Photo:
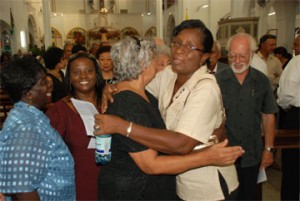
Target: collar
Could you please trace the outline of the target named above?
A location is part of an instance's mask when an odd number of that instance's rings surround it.
[[[226,68],[221,74],[220,78],[223,80],[229,80],[233,78],[237,79],[236,78],[235,76],[234,73],[231,68]],[[257,70],[250,66],[249,69],[249,71],[245,79],[246,82],[249,79],[257,80],[256,72]]]
[[[199,69],[195,71],[191,78],[182,86],[185,88],[186,88],[191,91],[194,87],[199,81],[200,80],[207,78],[210,79],[215,80],[215,76],[211,74],[208,73],[208,69],[206,65],[204,65],[199,68]]]
[[[45,116],[43,112],[37,108],[22,101],[17,102],[14,106],[15,108],[19,108],[23,110],[27,110],[25,111],[33,114],[33,115],[38,116],[40,117],[38,118],[41,118]]]
[[[273,54],[269,54],[266,60],[260,51],[259,50],[256,54],[262,59],[265,61],[273,59],[274,55]]]

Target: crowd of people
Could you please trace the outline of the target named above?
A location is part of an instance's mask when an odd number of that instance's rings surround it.
[[[276,36],[269,34],[261,36],[258,46],[253,37],[246,33],[237,33],[230,37],[226,45],[228,64],[220,62],[222,52],[220,43],[214,39],[210,31],[201,20],[185,20],[174,28],[169,48],[161,39],[144,39],[134,36],[128,36],[114,43],[93,44],[89,50],[81,44],[66,43],[63,48],[51,47],[39,58],[29,55],[20,55],[13,58],[7,53],[1,54],[1,86],[15,104],[4,123],[0,135],[0,201],[17,200],[253,200],[257,199],[257,180],[259,172],[273,164],[275,151],[274,143],[275,129],[299,129],[300,85],[300,34],[294,41],[295,58],[283,47],[276,47]],[[89,135],[73,100],[85,101],[93,105],[99,113],[94,118],[94,135],[112,134],[111,161],[105,166],[96,165],[95,158],[94,136]],[[282,200],[297,200],[299,196],[299,149],[282,150],[282,183],[281,196]]]

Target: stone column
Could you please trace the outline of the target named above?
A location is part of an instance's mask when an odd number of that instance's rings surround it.
[[[52,46],[52,36],[51,32],[50,15],[50,1],[46,0],[42,0],[43,10],[43,14],[44,30],[44,37],[45,49],[46,49],[50,46]]]
[[[289,1],[288,3],[284,1],[277,0],[274,4],[273,6],[276,13],[277,33],[277,46],[282,46],[286,47],[289,52],[292,53],[293,43],[295,35],[295,23],[297,10],[296,10],[299,3],[299,1],[295,0]]]
[[[156,28],[157,26],[156,31],[156,36],[162,39],[163,39],[163,34],[164,36],[163,30],[163,26],[164,28],[163,24],[164,20],[163,22],[163,12],[162,7],[163,1],[161,0],[156,0]]]
[[[251,1],[247,0],[231,0],[231,16],[232,18],[236,18],[251,17],[250,14],[250,5]]]

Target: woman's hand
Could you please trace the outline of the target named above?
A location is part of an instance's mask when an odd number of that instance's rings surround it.
[[[218,128],[214,129],[213,133],[211,134],[217,137],[217,142],[221,142],[225,140],[226,139],[227,139],[225,124],[225,120],[223,120],[221,124]]]
[[[118,93],[118,89],[116,85],[117,84],[109,84],[107,85],[103,88],[102,96],[101,107],[102,114],[103,113],[105,113],[107,109],[108,105],[108,102],[113,102],[113,98],[112,95],[116,93],[117,91]]]
[[[126,133],[126,129],[128,126],[129,122],[119,117],[114,115],[102,114],[96,114],[95,116],[94,135],[108,134],[121,133]]]
[[[1,192],[0,195],[0,201],[5,201],[5,197]]]
[[[241,146],[233,146],[227,147],[228,141],[226,138],[223,142],[216,144],[200,150],[198,151],[203,151],[207,152],[206,157],[207,155],[209,162],[207,163],[213,165],[218,166],[226,166],[234,163],[236,160],[238,158],[245,153]]]

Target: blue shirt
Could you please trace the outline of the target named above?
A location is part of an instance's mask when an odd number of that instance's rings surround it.
[[[235,145],[242,146],[245,151],[240,161],[242,167],[247,167],[257,165],[261,162],[261,155],[263,150],[262,127],[262,113],[267,114],[272,114],[277,112],[278,110],[269,80],[265,75],[254,68],[250,67],[249,72],[242,84],[239,83],[234,74],[231,68],[226,69],[222,72],[215,74],[222,94],[226,116],[226,130],[230,145]]]
[[[60,136],[55,129],[51,127],[49,120],[43,112],[32,106],[29,106],[23,102],[18,102],[10,112],[6,120],[0,133],[0,192],[5,193],[20,193],[38,191],[41,200],[75,200],[75,188],[74,165],[73,159],[67,147]]]

